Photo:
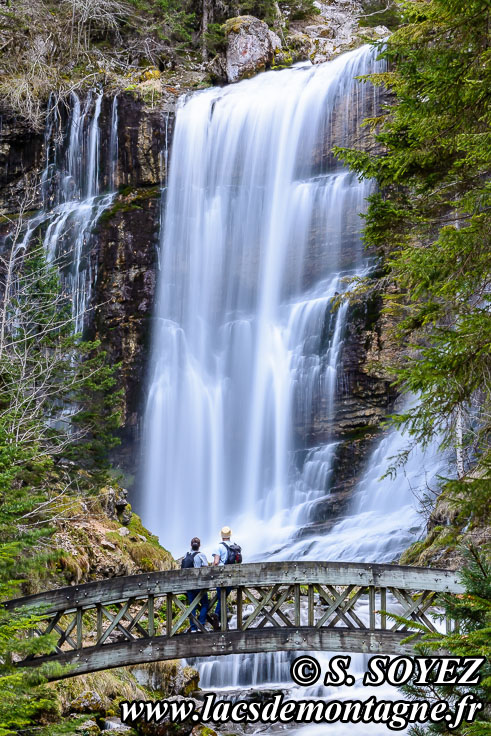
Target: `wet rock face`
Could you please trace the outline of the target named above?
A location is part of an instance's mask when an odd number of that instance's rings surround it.
[[[149,349],[150,333],[150,323],[156,283],[156,268],[160,212],[160,188],[137,191],[128,196],[120,195],[110,210],[102,217],[98,227],[97,279],[94,288],[94,301],[100,305],[96,311],[94,322],[95,335],[99,337],[113,364],[121,363],[118,373],[119,385],[124,391],[123,422],[126,434],[130,435],[136,430]]]
[[[87,337],[100,339],[112,362],[121,364],[118,376],[118,387],[124,392],[123,431],[123,451],[135,438],[149,346],[149,327],[155,291],[158,238],[160,225],[161,188],[166,176],[167,152],[172,133],[175,104],[178,94],[163,93],[154,106],[128,92],[119,94],[117,100],[118,128],[118,153],[113,186],[118,190],[113,202],[96,224],[90,239],[90,257],[93,279]],[[2,113],[0,109],[0,240],[11,231],[19,212],[20,204],[29,189],[29,201],[23,205],[25,221],[42,206],[40,192],[40,175],[45,165],[45,144],[43,134],[36,134],[20,120]],[[100,120],[99,191],[103,193],[110,191],[112,165],[110,151],[113,98],[109,95],[103,98]],[[66,132],[68,119],[62,116],[59,133]],[[32,179],[32,191],[26,184]],[[2,213],[8,213],[8,219],[1,217]],[[132,456],[129,464],[135,465]]]
[[[128,465],[134,467],[134,442],[137,438],[150,345],[150,326],[157,275],[158,246],[161,214],[161,188],[166,176],[167,152],[171,137],[174,119],[173,104],[165,101],[159,107],[151,108],[128,94],[118,97],[118,159],[115,179],[119,190],[111,207],[103,213],[95,229],[93,262],[96,275],[92,293],[92,304],[95,308],[90,336],[99,338],[112,364],[121,364],[118,373],[118,388],[123,389],[123,412],[122,447],[118,454],[122,459],[128,453]],[[103,130],[109,129],[112,102],[105,100]],[[101,140],[101,161],[107,160],[104,148],[108,143],[109,135],[102,135]]]
[[[379,431],[380,423],[392,407],[397,395],[391,385],[393,378],[384,367],[393,359],[395,347],[389,339],[390,324],[380,316],[381,300],[377,297],[371,297],[348,308],[338,368],[334,401],[331,410],[327,405],[325,395],[321,392],[314,404],[312,413],[307,417],[298,415],[295,422],[295,432],[299,467],[309,449],[325,443],[336,442],[332,475],[333,481],[329,488],[329,495],[319,500],[312,510],[312,524],[307,525],[298,536],[324,535],[345,511]],[[329,344],[329,331],[325,329],[324,346]]]
[[[20,203],[26,194],[25,181],[26,176],[34,176],[39,172],[43,153],[43,134],[34,133],[25,122],[5,112],[0,108],[0,215],[18,212]],[[27,203],[27,210],[39,209],[40,205],[39,191],[33,193],[32,200]]]
[[[162,100],[153,108],[129,93],[118,95],[118,161],[116,173],[116,186],[120,188],[125,187],[138,188],[159,185],[165,177],[165,160],[163,153],[166,149],[171,132],[174,113],[174,97],[170,100]],[[102,124],[109,132],[112,99],[106,97]],[[109,143],[109,134],[101,139],[101,162],[109,161],[107,147]]]
[[[268,27],[266,23],[252,16],[238,16],[227,21],[225,25],[225,32],[227,39],[226,64],[226,74],[228,83],[234,83],[254,75],[268,68],[273,62],[275,50],[281,48],[281,40]]]

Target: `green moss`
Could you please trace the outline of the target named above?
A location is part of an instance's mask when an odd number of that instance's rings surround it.
[[[155,547],[147,542],[136,543],[131,549],[130,553],[135,562],[137,562],[144,572],[149,572],[159,569],[163,554],[166,553],[162,550],[156,550]]]
[[[240,31],[241,27],[249,22],[248,16],[240,16],[238,17],[230,18],[225,22],[221,28],[222,31],[225,36],[232,32],[237,33]]]
[[[106,223],[113,219],[117,214],[142,209],[142,204],[150,199],[156,198],[160,196],[160,186],[152,186],[150,187],[135,190],[130,187],[125,187],[120,190],[120,193],[114,204],[101,215],[98,221],[99,225]]]
[[[355,441],[373,436],[378,432],[378,428],[372,425],[363,425],[350,430],[342,435],[343,442]]]
[[[22,216],[26,220],[27,220],[34,216],[38,211],[36,210],[28,210],[30,211],[25,211],[21,213],[13,213],[6,215],[0,215],[0,225],[7,224],[7,225],[18,220]]]
[[[131,534],[125,536],[121,536],[118,531],[108,532],[106,537],[133,560],[140,567],[147,572],[164,569],[172,569],[175,565],[174,559],[170,553],[160,545],[158,538],[147,530],[143,525],[139,516],[133,513],[130,521],[127,527]]]
[[[459,544],[461,538],[460,529],[453,526],[445,526],[437,525],[431,531],[424,540],[421,540],[411,545],[402,555],[400,559],[400,564],[425,566],[431,564],[434,559],[438,560],[442,552],[453,549]]]
[[[275,63],[271,66],[272,70],[279,70],[287,68],[291,66],[293,62],[293,56],[289,53],[282,53],[281,55],[282,59],[280,63]]]
[[[136,192],[135,188],[129,185],[122,185],[119,189],[118,191],[119,195],[126,197]]]
[[[169,553],[160,545],[158,537],[154,535],[145,528],[142,523],[141,518],[137,514],[133,513],[130,521],[128,525],[128,529],[132,532],[136,534],[140,534],[146,538],[147,542],[157,549],[166,552],[168,555]]]
[[[40,730],[36,730],[38,736],[73,736],[77,728],[78,727],[89,719],[89,715],[83,715],[76,718],[72,718],[64,719],[61,723],[55,724],[51,724],[45,728],[41,728]],[[128,731],[128,736],[132,736],[129,733]]]

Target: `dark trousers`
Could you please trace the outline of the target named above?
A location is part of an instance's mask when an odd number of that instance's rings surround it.
[[[215,612],[219,620],[220,620],[221,612],[221,588],[217,588],[216,590],[218,598],[216,607]],[[227,587],[226,590],[226,596],[227,596],[231,593],[232,587]]]
[[[204,626],[206,622],[206,619],[209,607],[209,600],[207,592],[203,592],[200,600],[192,612],[193,615],[198,618],[199,622]],[[193,590],[186,593],[188,601],[189,606],[193,601],[200,591],[198,590]],[[191,630],[197,630],[196,624],[190,616],[190,626]],[[198,607],[200,607],[199,618],[197,615]]]

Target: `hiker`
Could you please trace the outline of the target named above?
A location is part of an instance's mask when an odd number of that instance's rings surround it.
[[[221,542],[217,545],[217,550],[213,555],[213,566],[221,566],[231,564],[237,564],[242,562],[241,546],[231,543],[231,538],[232,532],[229,526],[224,526],[221,530]],[[211,617],[213,628],[216,630],[220,628],[221,607],[221,588],[216,588],[218,598],[215,612]],[[226,587],[226,596],[230,595],[231,587]]]
[[[194,537],[191,541],[191,549],[182,560],[181,567],[183,569],[207,567],[208,563],[207,559],[204,553],[200,552],[200,538]],[[199,622],[203,627],[205,626],[209,605],[208,593],[204,590],[200,600],[192,612],[192,616],[189,617],[190,623],[189,633],[201,633],[201,630],[197,628],[196,621],[192,618],[197,616],[198,606],[200,607]],[[188,605],[191,605],[193,601],[200,591],[198,590],[191,590],[186,593],[188,601]]]

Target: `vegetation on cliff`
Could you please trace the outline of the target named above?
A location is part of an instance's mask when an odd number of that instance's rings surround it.
[[[62,285],[58,270],[59,262],[47,263],[43,245],[34,244],[26,251],[21,243],[23,213],[13,224],[11,239],[1,257],[0,342],[0,600],[89,578],[171,568],[175,562],[144,527],[127,503],[126,495],[113,480],[108,455],[117,442],[115,433],[120,423],[120,392],[115,389],[115,370],[97,341],[88,341],[74,333],[70,301]],[[45,685],[46,676],[53,672],[53,664],[31,670],[15,665],[24,656],[52,651],[52,635],[26,637],[26,633],[36,630],[39,620],[35,612],[21,611],[13,615],[0,609],[0,735],[12,734],[60,717],[59,691]]]
[[[115,390],[115,366],[110,366],[100,343],[86,341],[73,332],[73,321],[69,301],[60,281],[57,263],[47,263],[43,246],[34,244],[26,253],[17,236],[22,230],[22,216],[15,224],[12,240],[2,259],[0,314],[0,599],[101,576],[124,574],[173,567],[174,561],[131,511],[124,493],[116,491],[108,460],[109,451],[117,442],[115,431],[119,426],[120,392]],[[52,650],[52,635],[26,638],[26,633],[37,629],[37,616],[26,610],[13,615],[0,609],[0,735],[13,734],[35,723],[45,723],[61,715],[57,692],[44,683],[54,666],[50,665],[32,670],[17,667],[19,657]]]
[[[435,438],[456,454],[458,477],[444,483],[446,500],[458,511],[456,523],[486,524],[489,520],[491,385],[489,291],[491,273],[489,172],[491,164],[489,58],[489,6],[480,0],[462,4],[454,0],[412,0],[403,4],[403,25],[379,48],[388,70],[369,79],[388,90],[388,101],[380,116],[367,121],[378,144],[376,153],[340,149],[338,153],[360,176],[375,179],[379,190],[370,197],[364,235],[367,246],[379,255],[383,268],[378,277],[359,284],[360,292],[375,289],[384,293],[385,314],[392,318],[396,338],[403,348],[394,367],[400,389],[420,397],[418,404],[394,417],[395,423],[408,429],[412,441],[427,444]]]
[[[0,5],[0,95],[3,105],[15,113],[19,113],[36,129],[42,128],[47,97],[54,92],[61,100],[67,99],[73,90],[89,88],[101,83],[114,89],[124,89],[136,83],[151,79],[165,69],[199,64],[215,53],[223,40],[221,25],[228,17],[250,12],[273,25],[279,21],[284,28],[290,20],[318,12],[312,0],[244,0],[214,3],[209,0],[14,0],[5,0]]]
[[[98,491],[108,474],[107,451],[115,442],[113,431],[118,425],[119,393],[114,391],[114,369],[108,365],[98,343],[85,342],[73,333],[72,318],[67,298],[62,289],[56,267],[47,263],[43,249],[36,245],[27,254],[15,237],[8,252],[2,259],[0,318],[0,595],[4,599],[19,593],[22,586],[27,591],[56,572],[62,553],[51,542],[58,521],[71,518],[76,506]],[[0,612],[0,729],[0,733],[7,733],[28,723],[41,711],[49,709],[53,703],[45,691],[36,689],[44,673],[26,673],[14,667],[15,657],[25,653],[45,651],[51,644],[48,636],[27,640],[18,633],[35,628],[37,619],[25,613],[12,617]]]

